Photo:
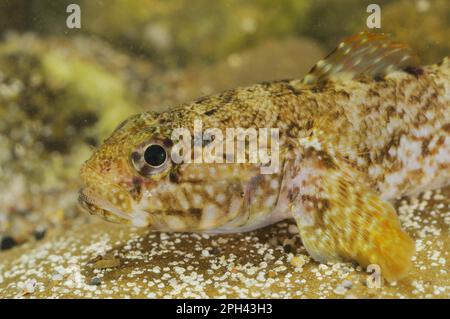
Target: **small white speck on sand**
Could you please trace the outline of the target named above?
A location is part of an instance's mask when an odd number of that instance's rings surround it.
[[[338,286],[334,289],[334,293],[338,294],[339,295],[344,295],[347,291],[348,290],[344,287],[342,286]]]

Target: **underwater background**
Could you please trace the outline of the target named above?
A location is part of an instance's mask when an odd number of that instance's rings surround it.
[[[129,115],[147,110],[160,111],[201,96],[256,82],[304,76],[314,64],[328,53],[345,37],[366,30],[367,6],[375,1],[357,0],[215,0],[172,0],[168,1],[146,0],[79,0],[0,0],[0,272],[0,296],[17,296],[26,283],[18,284],[14,280],[27,272],[27,266],[16,275],[4,272],[18,258],[12,248],[28,243],[33,250],[43,242],[66,232],[89,234],[92,230],[114,227],[94,219],[78,207],[79,168],[95,148]],[[378,0],[381,10],[381,32],[391,33],[395,39],[411,46],[418,54],[424,64],[437,63],[450,53],[450,2],[446,0]],[[68,29],[66,7],[72,3],[80,4],[81,11],[81,29]],[[98,273],[86,271],[82,275],[91,278]],[[449,244],[446,232],[444,249]],[[95,263],[94,257],[90,256],[85,259]],[[27,254],[28,245],[20,254]],[[44,288],[42,296],[49,296]],[[152,297],[146,294],[134,295]]]

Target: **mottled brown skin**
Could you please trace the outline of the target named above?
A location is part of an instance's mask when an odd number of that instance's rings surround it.
[[[448,184],[450,172],[450,63],[446,58],[441,64],[390,72],[381,78],[362,75],[349,79],[330,78],[311,85],[299,80],[263,83],[202,98],[159,114],[148,112],[133,116],[121,125],[116,130],[82,167],[81,176],[85,186],[80,192],[80,201],[91,213],[100,215],[111,221],[149,227],[161,231],[186,231],[229,232],[250,230],[287,218],[294,218],[297,222],[303,243],[313,257],[318,261],[353,260],[364,266],[375,263],[380,265],[386,279],[393,280],[405,277],[415,246],[406,233],[402,231],[394,210],[387,200]],[[140,146],[157,141],[169,150],[173,142],[170,138],[173,129],[183,127],[193,130],[193,123],[197,119],[203,120],[203,129],[216,128],[224,130],[231,127],[280,128],[280,173],[262,176],[257,164],[222,164],[168,163],[156,175],[142,176],[132,164],[131,154],[140,152]]]

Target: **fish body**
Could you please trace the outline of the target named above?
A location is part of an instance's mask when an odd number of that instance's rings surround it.
[[[414,243],[401,228],[395,211],[389,202],[394,198],[448,185],[450,178],[450,63],[448,57],[437,65],[417,66],[408,48],[394,43],[384,36],[362,33],[343,42],[333,53],[318,63],[304,79],[278,81],[234,89],[186,103],[162,113],[147,112],[133,116],[122,123],[82,167],[81,174],[84,185],[80,192],[80,202],[90,212],[111,221],[145,227],[158,231],[179,231],[220,233],[250,231],[291,217],[296,221],[302,241],[311,256],[320,262],[350,260],[365,266],[379,264],[387,280],[396,280],[406,276],[414,250]],[[195,123],[201,121],[203,131],[214,129],[224,132],[229,128],[252,129],[277,128],[279,133],[277,155],[279,168],[270,174],[262,174],[262,163],[173,162],[169,155],[175,144],[173,131],[180,128],[186,128],[196,142]],[[205,146],[216,143],[210,138]],[[229,150],[224,147],[224,159]]]

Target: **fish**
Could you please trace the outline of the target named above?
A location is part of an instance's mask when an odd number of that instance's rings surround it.
[[[391,282],[406,278],[412,266],[415,242],[402,227],[392,202],[398,197],[409,196],[448,185],[450,174],[450,61],[448,56],[437,64],[422,66],[418,58],[407,45],[395,42],[390,36],[382,33],[362,32],[343,40],[335,50],[316,64],[306,76],[300,79],[271,81],[229,90],[179,105],[159,113],[149,111],[131,116],[119,125],[82,166],[80,173],[82,185],[79,192],[79,203],[90,213],[111,222],[146,228],[152,231],[172,232],[236,233],[249,231],[288,219],[295,220],[302,243],[312,258],[320,263],[335,262],[354,262],[366,268],[370,265],[379,265],[382,277]],[[177,161],[173,160],[173,150],[181,142],[172,134],[181,128],[187,130],[190,139],[184,144],[209,146],[213,138],[199,140],[195,132],[195,121],[201,121],[203,130],[235,128],[249,129],[274,128],[278,129],[278,140],[271,140],[265,145],[277,143],[278,169],[267,175],[260,170],[267,162],[190,161],[188,155]],[[216,159],[226,158],[232,151],[216,153]]]

